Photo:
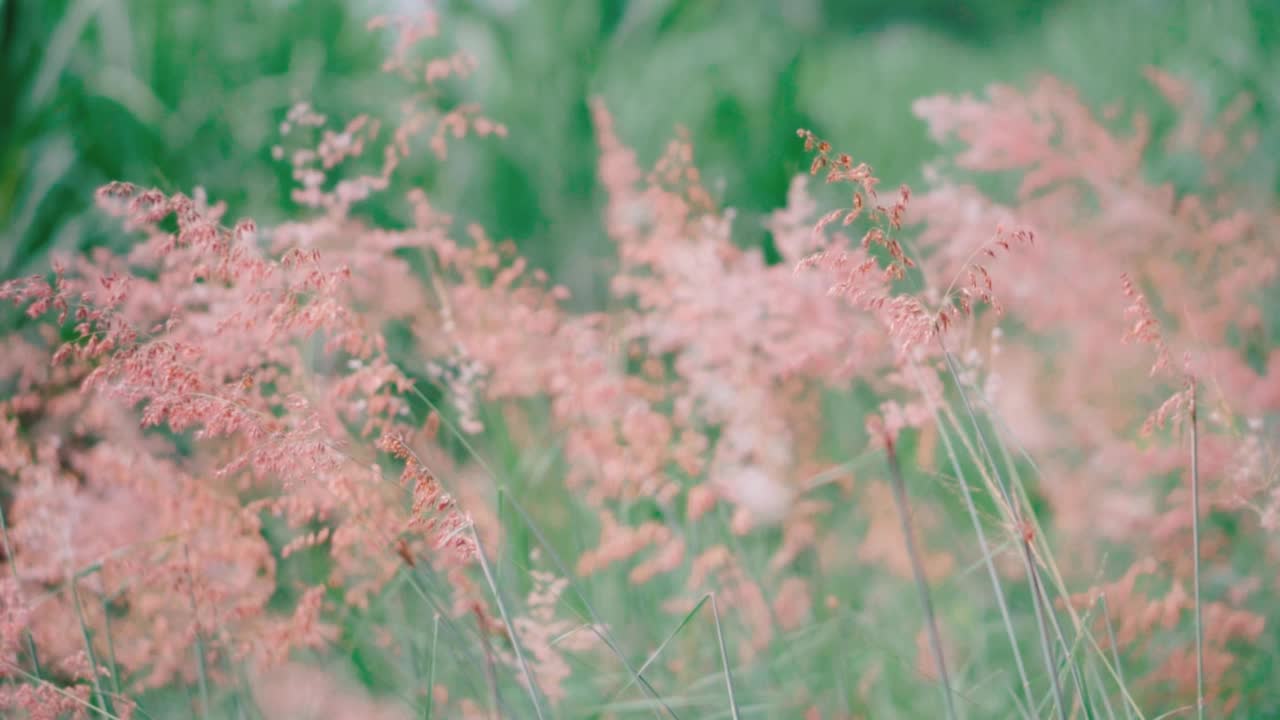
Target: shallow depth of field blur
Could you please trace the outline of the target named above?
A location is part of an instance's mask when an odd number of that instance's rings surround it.
[[[0,0],[0,716],[20,718],[1124,718],[1280,716],[1280,442],[1280,4],[1268,1],[602,0],[342,1]]]

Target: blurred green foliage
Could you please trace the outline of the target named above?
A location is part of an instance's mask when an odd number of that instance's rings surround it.
[[[978,92],[990,82],[1024,83],[1040,72],[1059,75],[1099,104],[1120,100],[1156,110],[1161,106],[1140,73],[1147,63],[1189,76],[1219,106],[1243,90],[1253,93],[1264,136],[1250,173],[1275,190],[1280,139],[1280,3],[1269,0],[1223,2],[1191,0],[1028,0],[879,2],[872,0],[456,0],[442,3],[454,41],[478,57],[478,77],[466,89],[512,131],[508,140],[473,144],[443,167],[410,167],[403,179],[437,194],[440,204],[509,238],[588,303],[602,301],[609,251],[598,219],[602,196],[595,179],[596,152],[587,102],[600,95],[616,115],[621,134],[649,161],[680,124],[690,129],[700,164],[722,202],[738,209],[743,243],[767,244],[759,218],[783,202],[788,179],[805,167],[793,130],[808,126],[869,162],[889,181],[918,181],[920,166],[938,153],[910,112],[913,98],[940,92]],[[335,0],[175,2],[169,0],[0,0],[0,273],[7,276],[40,269],[49,249],[82,247],[107,241],[106,227],[88,210],[93,188],[113,178],[185,192],[199,185],[230,204],[232,216],[252,215],[267,223],[290,214],[288,175],[269,157],[278,124],[289,105],[305,98],[336,119],[394,107],[395,87],[378,70],[382,39],[364,30],[365,4]],[[375,216],[395,215],[395,197],[364,208]]]

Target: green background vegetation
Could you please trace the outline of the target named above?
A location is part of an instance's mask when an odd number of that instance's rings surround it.
[[[920,166],[938,153],[909,109],[914,98],[941,92],[979,92],[991,82],[1026,83],[1042,72],[1058,75],[1097,104],[1125,101],[1156,112],[1162,107],[1140,74],[1147,63],[1192,77],[1212,101],[1224,104],[1243,89],[1252,93],[1265,131],[1254,168],[1258,180],[1276,188],[1275,158],[1280,151],[1280,2],[1183,0],[975,1],[767,0],[468,0],[442,3],[454,40],[478,57],[478,77],[464,88],[513,131],[507,140],[471,144],[446,164],[411,167],[406,180],[435,194],[441,205],[517,241],[531,258],[588,299],[602,299],[601,261],[609,254],[597,213],[603,196],[595,177],[596,150],[586,101],[599,94],[617,116],[620,134],[648,160],[655,157],[678,123],[690,129],[700,166],[723,202],[738,209],[743,243],[768,242],[755,219],[783,203],[788,179],[806,166],[793,130],[808,126],[875,166],[888,183],[917,180]],[[337,0],[186,1],[162,0],[0,0],[0,274],[6,277],[42,269],[47,251],[103,242],[106,226],[88,211],[92,190],[112,178],[188,192],[198,184],[229,204],[231,217],[253,216],[266,223],[291,214],[288,173],[269,156],[279,122],[290,105],[305,98],[336,119],[394,107],[394,88],[378,71],[382,40],[363,29],[367,4]],[[374,216],[391,211],[392,197],[363,208]]]

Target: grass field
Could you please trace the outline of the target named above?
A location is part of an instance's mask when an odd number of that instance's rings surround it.
[[[0,0],[0,323],[0,510],[4,519],[0,594],[0,711],[17,717],[384,718],[1075,718],[1270,717],[1280,713],[1276,689],[1277,419],[1280,414],[1280,172],[1280,6],[1265,2],[656,2],[520,0],[365,5],[334,0],[192,3],[119,0]]]

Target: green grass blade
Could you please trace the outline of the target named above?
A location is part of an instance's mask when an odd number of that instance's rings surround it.
[[[1198,415],[1196,403],[1196,383],[1193,378],[1190,382],[1190,443],[1191,507],[1194,614],[1196,665],[1197,699],[1196,707],[1198,720],[1205,720],[1205,688],[1201,591],[1199,498],[1200,492],[1198,450]]]
[[[546,720],[542,706],[540,689],[524,655],[522,648],[522,643],[510,619],[502,594],[495,581],[478,534],[473,527],[472,532],[473,540],[476,544],[476,555],[487,583],[493,595],[499,611],[500,616],[511,640],[518,664],[526,680],[528,693],[532,702],[535,712],[539,720]]]
[[[914,575],[934,659],[943,691],[946,716],[951,720],[956,720],[957,716],[952,691],[952,687],[930,594],[927,577],[915,543],[905,482],[892,439],[886,436],[884,441],[892,482],[894,500],[900,523],[905,547]]]
[[[720,653],[732,720],[740,720],[740,712],[735,693],[733,681],[728,659],[726,645],[722,628],[721,620],[716,600],[714,593],[710,593],[710,599],[712,611],[714,618],[718,644]]]
[[[926,390],[918,366],[913,362],[910,367],[934,418],[935,426],[944,446],[949,461],[961,488],[967,512],[978,539],[979,545],[1013,655],[1015,666],[1029,712],[1035,705],[1034,697],[1006,600],[999,574],[994,564],[993,552],[988,543],[968,481],[962,472],[956,451],[932,397]]]
[[[431,720],[434,706],[434,690],[437,661],[437,652],[439,632],[440,617],[438,613],[433,616],[433,628],[430,661],[427,678],[427,693],[426,704],[423,715],[423,720]]]
[[[110,695],[103,690],[101,683],[101,675],[99,666],[89,630],[84,615],[76,581],[72,580],[70,584],[70,588],[82,638],[90,665],[92,685],[104,712],[114,714],[114,708]]]
[[[622,663],[632,677],[632,681],[639,684],[654,701],[663,707],[670,716],[677,717],[675,713],[651,684],[643,675],[643,669],[637,671],[618,646],[598,614],[574,578],[573,574],[545,535],[522,505],[512,497],[505,487],[499,486],[498,492],[515,511],[546,553],[560,575],[568,580],[568,586],[587,611],[593,631]]]

